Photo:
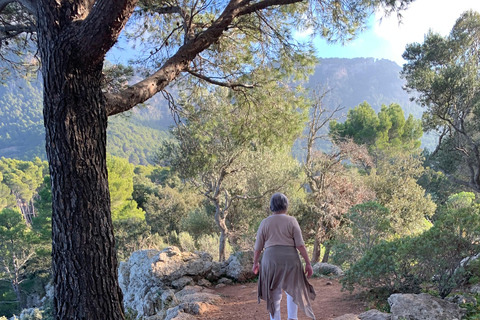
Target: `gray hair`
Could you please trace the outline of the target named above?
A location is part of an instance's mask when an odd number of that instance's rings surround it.
[[[273,212],[279,212],[287,210],[289,203],[289,202],[286,196],[282,193],[276,193],[274,194],[273,194],[270,200],[270,210]]]

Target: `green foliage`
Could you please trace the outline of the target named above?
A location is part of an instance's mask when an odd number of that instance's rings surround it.
[[[434,226],[417,236],[400,238],[387,242],[383,242],[369,250],[364,257],[352,266],[347,272],[343,283],[345,288],[352,290],[355,284],[370,288],[383,288],[390,292],[417,292],[422,284],[433,285],[440,297],[444,298],[456,287],[468,280],[469,273],[465,270],[469,260],[480,251],[480,245],[477,241],[480,235],[480,215],[477,206],[470,205],[469,207],[452,208],[446,212],[436,221]],[[456,199],[461,198],[465,199],[465,195],[459,195]]]
[[[179,241],[181,250],[189,252],[193,252],[196,250],[195,245],[195,241],[193,237],[187,232],[180,232],[178,236]]]
[[[204,235],[200,236],[198,240],[196,241],[197,247],[199,251],[207,252],[212,255],[214,261],[219,261],[219,251],[220,237],[217,233],[212,235]],[[227,260],[231,253],[232,253],[232,249],[230,245],[228,239],[225,244],[225,255]]]
[[[346,221],[337,233],[334,249],[334,254],[332,258],[335,263],[341,265],[345,263],[351,264],[357,261],[367,252],[381,241],[389,239],[393,236],[393,229],[391,225],[391,214],[388,209],[374,201],[369,201],[352,207],[349,212],[345,217]]]
[[[208,214],[206,208],[198,208],[189,212],[181,221],[181,230],[183,230],[197,239],[202,235],[207,234],[207,235],[215,233],[217,231],[217,227],[214,221],[213,214]]]
[[[112,219],[114,220],[132,218],[144,219],[144,211],[138,208],[136,202],[132,200],[133,186],[134,166],[128,162],[128,160],[112,156],[107,156],[107,165],[109,176],[109,188],[111,203]]]
[[[479,191],[480,181],[476,178],[480,169],[479,159],[474,155],[479,153],[479,129],[480,101],[479,97],[480,87],[479,56],[480,13],[468,11],[462,14],[456,22],[449,35],[444,37],[432,31],[426,35],[423,43],[408,44],[403,56],[407,63],[403,66],[402,75],[407,81],[406,87],[409,91],[418,93],[415,97],[416,101],[426,108],[423,118],[423,127],[425,131],[438,132],[440,138],[438,148],[432,155],[431,164],[437,168],[447,173],[459,183]]]
[[[384,241],[374,247],[365,254],[363,258],[353,265],[350,269],[346,271],[345,276],[341,281],[344,288],[348,290],[352,291],[357,284],[363,287],[371,289],[383,289],[390,293],[420,293],[421,290],[420,285],[425,279],[420,275],[415,273],[412,267],[414,263],[413,258],[410,254],[411,244],[411,239],[407,237],[388,241]]]
[[[344,123],[340,123],[334,120],[330,122],[330,134],[335,142],[343,138],[352,138],[356,144],[366,144],[369,148],[371,152],[376,148],[382,150],[396,148],[407,151],[417,150],[421,144],[420,139],[423,134],[420,120],[416,120],[411,114],[405,120],[403,109],[397,104],[383,105],[377,115],[374,110],[367,102],[363,103],[348,111],[347,118]]]
[[[418,185],[417,180],[425,170],[422,165],[422,159],[418,153],[404,153],[396,150],[378,154],[377,167],[371,170],[370,174],[366,177],[367,183],[375,191],[377,202],[388,209],[391,215],[391,226],[394,233],[400,236],[402,235],[417,234],[430,227],[431,224],[425,218],[430,217],[434,214],[436,206],[424,189]]]

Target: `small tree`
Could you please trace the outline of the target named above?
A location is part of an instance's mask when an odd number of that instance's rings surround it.
[[[191,96],[183,107],[181,123],[171,131],[177,142],[166,144],[160,155],[173,169],[177,171],[203,194],[215,206],[215,220],[220,232],[219,260],[225,260],[225,245],[228,234],[227,216],[232,203],[239,200],[258,198],[279,188],[288,180],[289,173],[295,166],[295,160],[281,155],[288,153],[295,138],[299,135],[305,115],[301,112],[305,107],[302,98],[294,95],[288,88],[273,83],[252,95],[258,100],[255,104],[247,97],[227,89],[217,89],[212,93],[200,91]],[[262,172],[267,172],[275,166],[284,170],[266,178]],[[256,106],[263,104],[262,109]]]
[[[15,294],[20,307],[23,308],[23,302],[20,285],[23,280],[25,280],[24,275],[26,271],[25,267],[36,255],[35,235],[25,223],[20,212],[16,210],[6,208],[0,211],[0,280],[5,280],[9,281]]]
[[[357,205],[351,208],[345,216],[345,223],[338,231],[336,237],[336,251],[334,259],[336,263],[353,263],[357,261],[382,240],[386,240],[392,237],[393,231],[390,220],[391,220],[390,211],[386,208],[374,201],[370,201]]]
[[[355,165],[362,167],[372,163],[365,147],[357,145],[351,141],[345,141],[334,145],[329,153],[315,152],[311,155],[306,171],[311,191],[308,197],[309,208],[307,211],[308,215],[302,218],[302,225],[306,224],[313,230],[314,238],[314,245],[312,263],[318,262],[320,257],[320,244],[327,244],[324,256],[322,261],[327,263],[331,244],[327,242],[333,239],[336,231],[344,221],[344,216],[351,207],[374,198],[375,194],[365,184]]]

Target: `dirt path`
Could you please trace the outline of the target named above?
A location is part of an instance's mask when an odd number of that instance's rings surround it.
[[[197,319],[210,320],[268,320],[269,318],[264,300],[259,305],[257,302],[257,283],[228,285],[222,288],[214,289],[214,291],[222,296],[222,299],[205,314],[196,317]],[[317,295],[315,300],[312,305],[317,320],[330,320],[345,314],[359,314],[365,311],[365,304],[361,301],[357,299],[355,295],[348,292],[341,292],[341,284],[336,280],[332,280],[325,278],[313,278],[309,281],[315,288]],[[282,319],[287,319],[286,308],[286,298],[284,294],[281,311]],[[309,319],[304,314],[299,311],[299,320],[305,320]]]

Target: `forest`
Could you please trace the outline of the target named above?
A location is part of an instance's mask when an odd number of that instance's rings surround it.
[[[57,319],[61,311],[55,300],[44,299],[46,291],[54,287],[56,297],[65,289],[57,278],[69,273],[69,258],[59,257],[61,244],[75,244],[75,236],[97,236],[99,228],[80,234],[61,229],[85,226],[76,217],[99,219],[88,223],[108,229],[110,221],[115,239],[114,261],[125,261],[136,250],[174,245],[185,251],[203,250],[222,262],[233,252],[252,249],[259,222],[269,215],[268,200],[273,192],[283,192],[290,200],[289,214],[298,219],[312,262],[329,262],[346,270],[341,282],[345,290],[367,289],[381,306],[390,294],[426,292],[444,298],[466,286],[480,283],[480,135],[479,118],[480,102],[480,13],[469,11],[461,15],[447,37],[430,31],[422,43],[408,44],[403,55],[406,62],[398,71],[412,100],[403,100],[396,94],[390,99],[372,89],[384,86],[383,92],[395,90],[388,86],[399,77],[384,73],[371,83],[352,76],[342,83],[339,77],[331,89],[314,78],[317,60],[310,51],[289,53],[281,40],[273,51],[264,52],[252,41],[263,32],[249,29],[250,20],[240,20],[236,28],[249,31],[232,42],[214,41],[209,58],[217,58],[215,67],[199,58],[207,70],[215,69],[224,82],[188,69],[190,76],[176,81],[175,94],[162,90],[173,116],[167,132],[157,129],[162,118],[147,105],[128,119],[110,118],[107,132],[107,115],[122,114],[140,99],[125,87],[132,74],[129,68],[119,67],[120,75],[108,69],[94,88],[119,94],[99,99],[103,107],[84,111],[75,99],[65,102],[65,113],[56,113],[54,87],[47,88],[43,103],[39,89],[26,82],[27,90],[4,92],[1,96],[0,142],[9,155],[0,158],[0,320],[18,313],[24,308],[41,305],[34,319]],[[148,37],[166,32],[154,27],[160,9],[148,1],[142,2],[135,18],[149,23],[134,27],[128,37]],[[375,66],[384,71],[388,61],[373,64],[367,59],[352,69],[348,60],[328,59],[323,70],[337,66],[337,76]],[[365,101],[349,96],[340,97],[332,88],[340,86],[340,91],[355,87],[354,82],[361,86]],[[182,41],[170,35],[152,56]],[[423,135],[432,133],[437,139],[432,149],[421,147]],[[468,305],[467,319],[480,319],[480,306]],[[72,124],[63,141],[56,130]],[[273,59],[274,63],[255,67],[265,56]],[[45,159],[40,140],[45,140],[49,163]],[[271,14],[278,17],[293,13],[286,9]],[[92,125],[88,116],[100,110],[100,114]],[[68,156],[59,151],[80,147]],[[77,255],[94,253],[77,247]],[[236,46],[245,49],[232,56]],[[61,89],[76,91],[76,85]],[[421,118],[416,105],[423,107]],[[91,196],[87,201],[82,192]]]

